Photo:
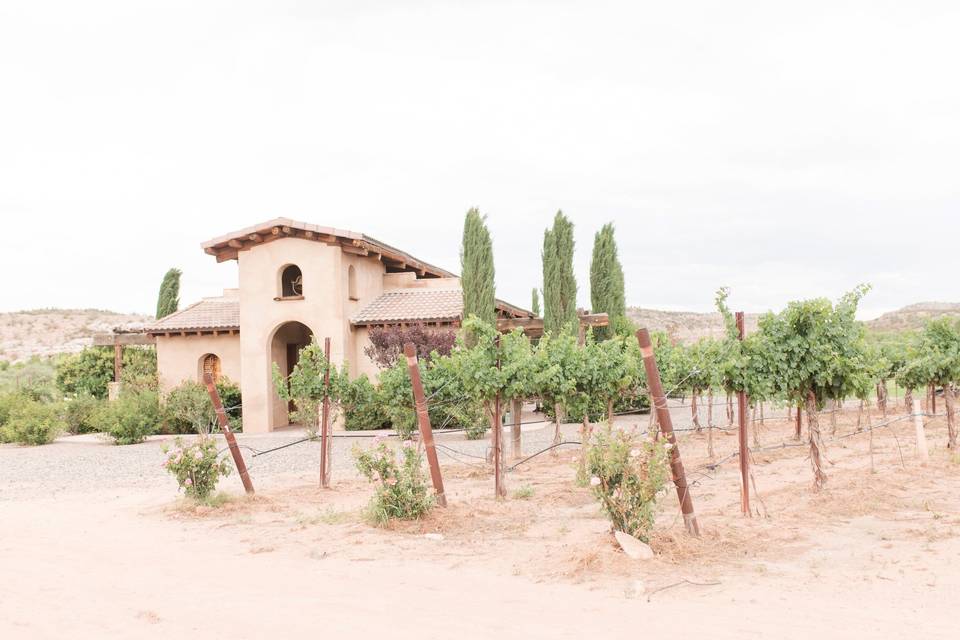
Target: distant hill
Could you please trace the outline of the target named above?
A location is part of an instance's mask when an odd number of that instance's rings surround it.
[[[886,313],[875,319],[864,323],[869,330],[879,333],[887,333],[922,329],[927,321],[942,317],[960,318],[960,303],[923,302],[906,306],[898,310]]]
[[[717,312],[704,313],[658,310],[630,307],[627,311],[627,316],[639,327],[645,327],[652,332],[657,331],[665,332],[674,340],[685,343],[692,343],[704,337],[722,338],[724,334],[723,317]],[[745,329],[748,334],[757,329],[760,314],[745,313]]]
[[[724,329],[721,316],[718,312],[706,313],[654,310],[632,307],[627,309],[627,316],[640,327],[646,327],[652,331],[664,331],[674,339],[684,343],[691,343],[705,337],[719,338],[723,336]],[[960,303],[947,303],[926,302],[909,305],[864,323],[869,332],[888,333],[922,329],[927,321],[945,316],[960,319]],[[745,327],[748,334],[757,329],[758,321],[762,314],[746,313],[745,318]]]
[[[0,314],[0,360],[15,362],[28,359],[33,355],[44,356],[77,351],[91,344],[93,334],[107,333],[117,326],[133,326],[152,321],[152,316],[137,314],[123,314],[109,311],[90,309],[40,309]]]

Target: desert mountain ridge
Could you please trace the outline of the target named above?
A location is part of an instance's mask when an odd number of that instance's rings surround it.
[[[108,333],[116,327],[134,328],[154,320],[151,315],[92,309],[36,309],[24,311],[0,313],[0,361],[18,362],[36,356],[47,356],[78,351],[91,344],[94,334]],[[681,342],[693,342],[704,337],[721,338],[724,330],[720,314],[716,312],[692,312],[660,310],[631,307],[627,310],[628,316],[637,324],[653,331],[662,331]],[[960,303],[923,302],[909,305],[865,322],[869,330],[883,333],[921,329],[926,321],[943,316],[960,318]],[[747,332],[755,331],[761,314],[747,312],[745,319]]]

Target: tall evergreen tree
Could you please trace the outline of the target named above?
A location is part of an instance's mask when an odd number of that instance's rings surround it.
[[[608,222],[595,236],[590,275],[592,313],[608,313],[611,325],[602,328],[596,333],[603,338],[611,337],[618,327],[623,327],[625,316],[624,274],[618,255],[613,224]]]
[[[532,294],[531,309],[535,317],[539,317],[541,314],[541,310],[539,294],[538,290],[535,286],[532,290]]]
[[[562,211],[558,211],[555,217],[553,227],[545,231],[543,251],[543,271],[544,325],[545,331],[555,333],[565,330],[576,331],[578,320],[576,306],[577,287],[573,269],[574,240],[572,223],[563,215]]]
[[[489,323],[496,324],[495,277],[491,238],[485,222],[485,217],[481,216],[477,208],[472,208],[467,212],[464,225],[461,253],[461,284],[463,292],[464,310],[464,318],[472,314]]]
[[[175,268],[171,268],[165,274],[160,287],[157,305],[156,316],[157,320],[175,312],[179,306],[179,296],[180,280],[182,273],[180,269]]]

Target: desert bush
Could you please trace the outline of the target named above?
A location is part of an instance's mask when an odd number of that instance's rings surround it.
[[[85,393],[101,399],[107,398],[107,384],[113,380],[114,372],[114,353],[111,347],[90,347],[78,353],[64,356],[58,361],[56,369],[56,385],[65,394],[80,394]],[[121,376],[121,382],[134,390],[153,390],[156,386],[156,351],[152,348],[142,348],[128,347],[124,349]]]
[[[15,393],[27,396],[32,400],[48,402],[57,398],[59,394],[55,382],[55,366],[53,358],[43,358],[34,356],[27,360],[11,364],[0,370],[0,393]]]
[[[88,394],[81,394],[64,402],[64,421],[67,431],[72,434],[80,434],[96,432],[98,428],[96,417],[101,408],[104,401],[99,400]]]
[[[218,429],[215,411],[205,385],[190,381],[185,381],[168,393],[164,399],[162,415],[164,432],[169,433],[185,434],[189,433],[208,434]],[[226,378],[222,378],[216,385],[219,394],[232,430],[240,430],[240,410],[241,396],[239,387]]]
[[[50,443],[65,429],[61,412],[63,407],[58,403],[43,403],[21,395],[10,407],[4,424],[0,428],[2,440],[8,442],[14,442],[27,445],[41,445]]]
[[[163,466],[176,478],[180,488],[189,497],[199,501],[207,501],[215,490],[220,477],[229,475],[231,468],[226,460],[219,457],[215,439],[203,437],[189,445],[180,438],[176,438],[172,450],[165,446],[162,450],[167,456]]]
[[[398,453],[390,449],[382,439],[377,437],[375,446],[371,449],[363,449],[358,445],[354,449],[357,470],[370,481],[376,483],[376,491],[367,508],[367,515],[371,521],[378,525],[382,525],[392,519],[418,519],[432,507],[434,500],[428,489],[426,478],[422,468],[422,457],[411,440],[404,441],[400,449],[398,463]]]
[[[390,418],[385,409],[379,390],[374,386],[366,375],[363,374],[356,379],[351,381],[345,376],[338,377],[338,384],[337,395],[339,399],[339,404],[343,412],[346,430],[366,430],[388,428],[390,424]]]
[[[149,391],[138,393],[122,393],[118,399],[104,404],[94,417],[95,424],[104,432],[111,436],[118,445],[136,444],[144,441],[147,436],[155,434],[158,430],[161,422],[161,413],[157,393]]]
[[[417,346],[418,356],[421,360],[429,361],[435,353],[441,356],[449,355],[455,343],[457,333],[455,329],[448,327],[435,328],[420,324],[411,324],[407,325],[394,325],[382,327],[374,327],[369,330],[369,337],[371,344],[364,349],[364,354],[383,369],[389,369],[402,360],[403,346],[410,341]]]
[[[625,532],[645,542],[654,522],[654,510],[658,494],[663,488],[669,476],[669,445],[662,440],[657,441],[631,430],[613,430],[609,426],[596,430],[587,448],[586,467],[592,489],[615,530]]]

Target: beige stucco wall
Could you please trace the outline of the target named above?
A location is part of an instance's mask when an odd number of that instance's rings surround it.
[[[331,338],[331,361],[338,365],[349,360],[352,369],[357,358],[355,340],[349,324],[350,315],[367,304],[382,292],[384,266],[375,258],[345,254],[340,248],[301,238],[282,238],[239,253],[240,308],[242,377],[244,431],[248,433],[266,432],[287,424],[286,407],[273,389],[272,364],[275,360],[282,367],[286,357],[273,345],[276,332],[287,322],[296,321],[306,325],[321,344],[325,337]],[[274,300],[278,295],[279,271],[288,264],[297,264],[303,275],[303,300]],[[350,264],[356,269],[359,301],[348,301],[347,277]]]
[[[186,380],[201,382],[203,356],[211,353],[217,355],[221,362],[221,374],[237,384],[241,384],[241,356],[239,335],[222,334],[218,335],[156,336],[156,346],[160,393],[165,393]]]

